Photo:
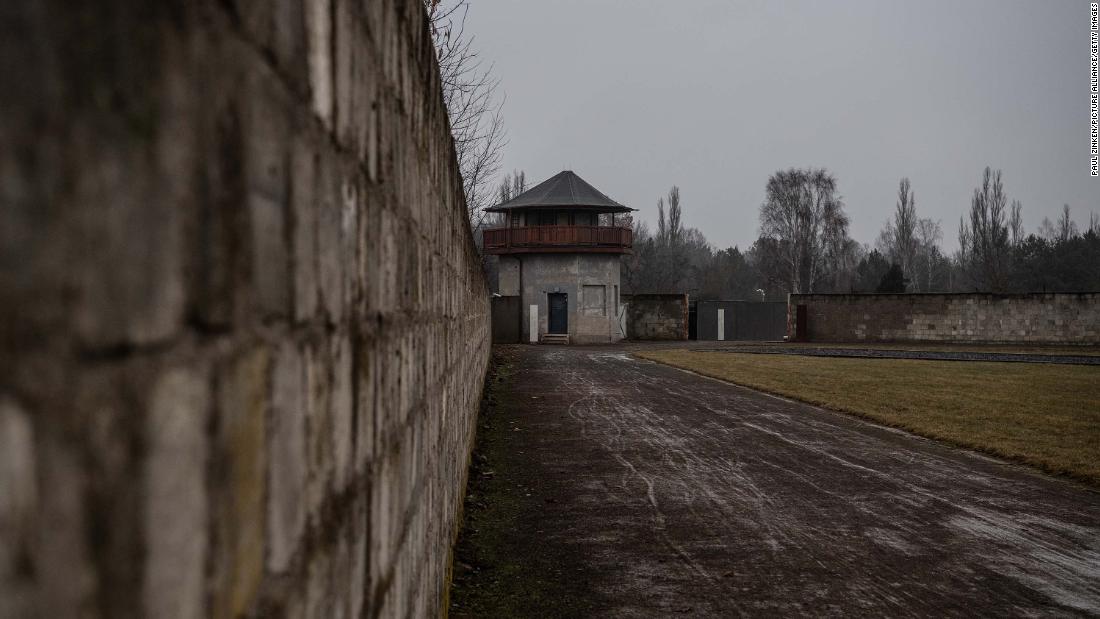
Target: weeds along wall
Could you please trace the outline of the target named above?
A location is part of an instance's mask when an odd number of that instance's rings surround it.
[[[867,342],[916,341],[972,343],[1100,344],[1100,293],[989,294],[985,293],[934,294],[791,294],[788,303],[788,337],[812,341]],[[798,334],[798,306],[804,307],[806,333]]]
[[[197,0],[6,3],[0,14],[4,86],[0,93],[0,291],[0,617],[430,616],[439,612],[489,348],[489,298],[470,233],[425,12],[419,0]]]

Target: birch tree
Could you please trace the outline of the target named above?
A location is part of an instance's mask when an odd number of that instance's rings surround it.
[[[911,278],[916,292],[932,292],[935,288],[935,276],[937,264],[943,259],[940,253],[939,244],[942,239],[942,229],[939,222],[928,218],[922,218],[917,221],[916,232],[916,247],[914,272]]]
[[[843,211],[843,204],[837,193],[835,178],[824,169],[790,169],[777,172],[770,177],[766,186],[766,198],[760,209],[760,228],[762,236],[774,239],[787,274],[787,285],[792,292],[812,292],[827,257],[827,247],[847,238],[848,219]]]

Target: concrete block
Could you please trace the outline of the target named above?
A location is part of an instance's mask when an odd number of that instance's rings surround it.
[[[160,197],[152,180],[156,178],[155,165],[142,145],[131,140],[93,146],[92,136],[84,136],[90,143],[78,146],[72,154],[74,160],[83,162],[72,181],[72,203],[82,205],[74,214],[74,232],[56,249],[70,256],[69,272],[76,299],[72,316],[75,329],[84,346],[100,348],[129,344],[143,345],[170,339],[182,326],[184,307],[182,212],[177,205]]]
[[[155,383],[149,405],[146,434],[148,450],[144,483],[146,499],[144,517],[146,546],[143,591],[143,607],[146,615],[155,617],[196,618],[206,616],[204,575],[207,545],[208,501],[206,491],[206,472],[208,453],[206,430],[211,404],[209,381],[204,371],[187,368],[170,368]]]
[[[254,194],[249,197],[249,210],[251,219],[252,247],[251,263],[253,284],[255,288],[256,308],[262,318],[281,317],[287,314],[289,299],[289,257],[285,241],[286,214],[284,205],[259,194]]]
[[[38,587],[37,612],[41,617],[79,617],[85,609],[93,607],[97,580],[91,552],[85,532],[90,523],[86,521],[87,508],[85,496],[88,490],[87,473],[74,448],[61,443],[55,436],[44,436],[37,439],[40,486],[51,491],[39,493],[35,537],[38,545],[34,554],[34,565]]]
[[[336,157],[323,158],[318,170],[317,207],[318,239],[318,263],[322,305],[331,323],[338,324],[343,319],[345,306],[344,292],[344,264],[341,259],[342,206],[340,192],[341,177]]]
[[[293,283],[294,292],[292,317],[296,322],[310,321],[316,314],[318,305],[319,285],[317,250],[317,177],[316,170],[320,158],[317,147],[309,136],[298,135],[295,139],[291,159],[291,186],[292,254]]]
[[[246,613],[255,603],[263,573],[266,514],[264,500],[267,464],[266,441],[270,354],[263,347],[237,353],[221,371],[217,394],[218,426],[216,469],[223,471],[215,512],[218,539],[211,614],[215,617],[230,619]]]
[[[352,591],[360,586],[352,578],[352,565],[350,532],[352,528],[352,522],[345,519],[335,540],[332,555],[330,590],[331,608],[327,616],[336,619],[345,619],[349,617],[358,617],[350,614]]]
[[[367,601],[367,595],[369,583],[367,579],[367,541],[369,532],[367,528],[367,517],[364,509],[357,509],[351,521],[352,536],[351,551],[351,563],[349,572],[350,598],[350,618],[362,618]],[[364,505],[367,501],[363,501],[360,506]]]
[[[284,571],[298,548],[306,523],[306,491],[308,472],[306,442],[307,396],[305,367],[301,351],[294,342],[286,342],[280,347],[275,361],[272,378],[272,405],[268,449],[272,455],[268,472],[267,516],[268,520],[267,570],[277,573]]]
[[[368,571],[370,582],[369,591],[379,591],[384,583],[389,580],[394,568],[400,531],[401,515],[399,504],[402,480],[399,464],[399,454],[390,452],[383,456],[379,455],[370,490],[369,549],[370,564]]]
[[[397,305],[398,299],[397,264],[398,260],[398,223],[393,213],[387,209],[382,209],[379,214],[379,236],[375,254],[375,274],[373,291],[375,295],[373,306],[376,311],[383,312],[389,311]]]
[[[326,550],[320,550],[310,558],[307,571],[306,608],[305,617],[309,619],[327,619],[337,616],[336,611],[338,607],[333,595],[334,582],[339,579],[334,577],[331,558]]]
[[[267,47],[271,46],[274,27],[274,14],[275,2],[260,0],[232,0],[233,8],[239,17],[241,26],[246,36],[260,47]]]
[[[313,4],[313,0],[276,0],[272,2],[260,2],[270,4],[273,18],[271,40],[271,47],[276,60],[282,72],[290,77],[288,82],[295,86],[296,92],[309,93],[309,55],[306,37],[305,5]]]
[[[350,172],[344,176],[341,187],[340,234],[340,261],[343,271],[341,282],[342,315],[363,316],[360,312],[362,289],[362,281],[358,275],[356,267],[361,261],[360,256],[365,253],[360,234],[360,219],[362,214],[360,192],[355,176]]]
[[[354,475],[353,458],[353,442],[356,438],[353,429],[355,409],[355,402],[353,398],[352,352],[350,340],[345,336],[338,335],[333,337],[331,348],[333,360],[333,372],[331,401],[332,415],[332,436],[335,490],[343,491]]]
[[[305,5],[305,22],[307,46],[309,79],[312,111],[318,116],[325,127],[331,131],[333,127],[334,105],[333,77],[332,38],[333,25],[332,20],[331,0],[309,0]]]
[[[332,0],[334,4],[335,19],[333,36],[335,41],[334,52],[335,133],[339,142],[360,160],[365,158],[367,147],[369,117],[367,113],[371,103],[368,99],[367,85],[373,78],[371,68],[374,60],[368,52],[369,45],[361,15],[362,3],[351,0]]]
[[[352,342],[354,349],[352,354],[356,355],[358,371],[351,378],[359,384],[356,393],[358,400],[355,407],[357,433],[354,460],[354,471],[359,474],[365,473],[375,453],[375,417],[378,413],[377,388],[380,370],[380,360],[376,351],[377,342],[373,339],[364,339],[358,342]]]
[[[307,452],[309,473],[307,487],[307,510],[311,521],[318,524],[323,501],[333,489],[334,463],[332,397],[332,355],[327,337],[312,341],[306,350],[306,381],[308,393],[307,434]]]
[[[24,557],[34,556],[31,541],[34,537],[38,498],[33,429],[30,416],[13,400],[0,395],[0,488],[4,488],[0,495],[0,593],[0,616],[7,617],[29,616],[33,614],[34,582],[23,567]]]
[[[279,85],[276,77],[265,71],[257,71],[248,78],[245,102],[242,108],[242,124],[244,147],[244,179],[249,208],[251,260],[251,277],[258,309],[263,317],[280,317],[286,315],[289,303],[289,256],[286,244],[286,228],[289,181],[290,139],[289,97]]]

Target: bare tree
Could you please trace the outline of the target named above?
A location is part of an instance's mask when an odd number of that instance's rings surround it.
[[[1013,246],[1019,245],[1024,236],[1022,218],[1022,205],[1019,200],[1013,200],[1011,204],[1009,223],[1009,227],[1011,234],[1011,242]]]
[[[863,253],[861,245],[848,237],[846,232],[841,235],[830,235],[826,244],[826,262],[829,266],[832,274],[832,291],[837,292],[846,292],[852,290],[856,275],[856,269]]]
[[[775,240],[781,258],[787,272],[787,285],[792,292],[812,292],[817,278],[827,257],[826,248],[830,244],[847,237],[848,220],[843,211],[843,204],[836,192],[836,179],[824,169],[789,170],[777,172],[770,177],[766,186],[766,198],[760,209],[761,235]]]
[[[498,186],[496,202],[501,203],[505,202],[517,196],[526,190],[525,171],[513,171],[510,175],[506,175],[501,180]],[[504,224],[507,216],[505,213],[484,213],[480,223],[480,228]],[[479,227],[474,227],[475,238],[480,238],[479,232]]]
[[[934,276],[937,263],[941,260],[939,244],[942,239],[942,229],[939,222],[926,218],[918,219],[916,230],[916,249],[914,271],[919,264],[919,274],[914,272],[912,279],[916,291],[931,292],[934,288]]]
[[[647,223],[643,221],[632,221],[632,235],[634,252],[621,256],[621,271],[623,290],[632,293],[649,291],[648,273],[653,247],[652,236]]]
[[[501,181],[498,187],[498,198],[500,203],[505,202],[523,193],[527,189],[526,185],[525,172],[513,170],[511,174],[504,177]]]
[[[1058,240],[1064,242],[1078,236],[1077,224],[1071,219],[1070,212],[1070,208],[1068,204],[1064,204],[1062,215],[1058,222],[1057,231]]]
[[[670,188],[668,195],[668,202],[667,221],[664,198],[658,198],[658,221],[657,242],[665,246],[677,246],[683,234],[682,211],[679,188],[675,185]]]
[[[888,219],[884,221],[883,226],[875,240],[873,245],[875,250],[892,260],[896,261],[896,252],[894,243],[893,224],[891,220]]]
[[[1055,227],[1054,223],[1048,217],[1044,217],[1038,228],[1038,236],[1048,241],[1054,242],[1058,240],[1059,234]]]
[[[665,197],[658,198],[658,220],[656,234],[652,237],[651,259],[647,261],[646,276],[641,281],[647,290],[653,292],[673,292],[678,290],[687,273],[689,266],[689,257],[684,245],[685,232],[682,221],[682,211],[679,188],[675,185],[670,188],[667,198],[667,211]]]
[[[476,230],[486,222],[483,209],[490,206],[495,197],[491,189],[494,177],[499,170],[503,147],[506,141],[502,115],[503,97],[498,95],[499,80],[493,76],[492,65],[486,66],[473,46],[474,38],[464,31],[469,5],[468,0],[422,0],[428,13],[440,71],[444,103],[447,109],[471,225]]]
[[[964,282],[962,281],[968,277],[957,277],[969,273],[970,253],[972,238],[970,230],[965,221],[965,217],[960,216],[958,231],[958,240],[959,248],[957,249],[953,258],[954,268],[952,270],[948,288],[950,290],[959,290],[963,289]]]
[[[1005,221],[1005,209],[1007,200],[1001,179],[1001,171],[992,172],[987,166],[983,174],[982,186],[975,189],[972,197],[969,228],[964,220],[960,222],[960,250],[964,260],[963,265],[976,286],[985,290],[1000,291],[1006,289],[1009,252],[1009,231]]]
[[[626,213],[603,213],[598,215],[598,226],[613,226],[623,228],[632,229],[634,224],[634,217],[628,212]]]
[[[1095,234],[1100,235],[1100,216],[1095,212],[1091,212],[1089,222],[1089,231]]]
[[[913,276],[913,264],[916,251],[916,233],[917,219],[915,209],[915,197],[910,186],[909,178],[902,178],[899,183],[898,198],[896,204],[894,220],[892,228],[893,254],[892,258],[900,265],[904,274],[911,280],[916,280]]]

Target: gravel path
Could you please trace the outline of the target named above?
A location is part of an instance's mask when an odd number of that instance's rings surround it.
[[[917,351],[851,348],[810,348],[747,346],[728,346],[720,348],[699,348],[695,350],[710,352],[725,352],[759,354],[782,354],[803,356],[934,360],[1010,362],[1081,365],[1100,365],[1100,356],[1048,355],[1012,353],[949,351]]]

